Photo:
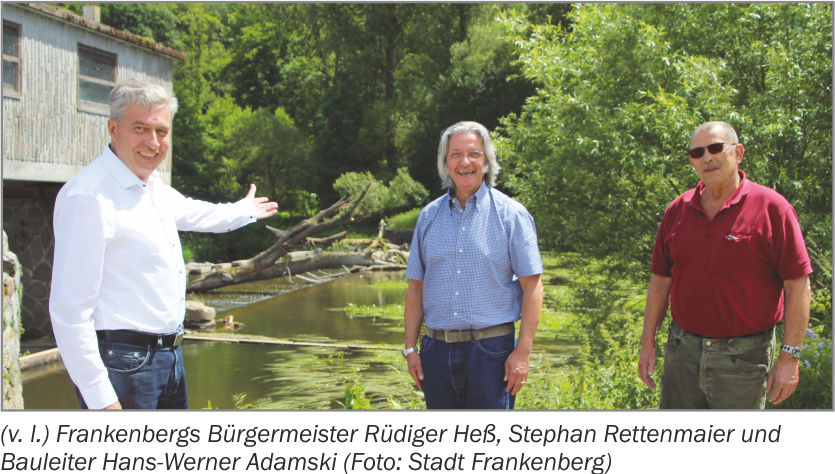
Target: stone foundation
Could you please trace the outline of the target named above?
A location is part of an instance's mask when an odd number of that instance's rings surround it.
[[[3,228],[8,236],[8,246],[11,252],[16,254],[22,267],[20,282],[23,288],[23,295],[21,305],[21,321],[26,338],[52,335],[52,330],[48,308],[51,280],[54,245],[52,218],[57,187],[4,187],[3,212]],[[17,197],[13,194],[29,193],[33,196]]]

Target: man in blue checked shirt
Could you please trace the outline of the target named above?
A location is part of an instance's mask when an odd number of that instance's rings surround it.
[[[438,172],[448,192],[425,207],[419,215],[413,239],[406,275],[410,280],[405,309],[405,350],[409,372],[424,394],[428,408],[513,409],[516,394],[526,383],[531,350],[543,300],[541,276],[543,270],[533,218],[522,205],[493,188],[499,169],[495,148],[485,127],[475,122],[460,122],[443,131],[438,155]],[[416,347],[423,319],[427,324],[419,354]],[[521,324],[516,343],[514,323],[520,320]]]

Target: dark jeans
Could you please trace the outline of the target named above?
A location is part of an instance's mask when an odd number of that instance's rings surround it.
[[[503,380],[505,372],[505,362],[515,346],[514,333],[506,335],[467,342],[449,343],[424,335],[421,340],[420,356],[424,377],[422,383],[427,409],[512,409],[515,402],[515,396],[506,391],[507,383]]]
[[[772,365],[775,348],[774,330],[758,335],[733,338],[714,338],[697,336],[684,330],[673,321],[668,340],[664,345],[664,361],[659,408],[664,409],[761,409],[765,406],[767,381]]]
[[[100,356],[108,370],[108,376],[123,409],[187,409],[188,403],[184,367],[182,357],[181,347],[158,349],[105,341],[99,341]],[[88,408],[77,387],[76,392],[81,408]]]

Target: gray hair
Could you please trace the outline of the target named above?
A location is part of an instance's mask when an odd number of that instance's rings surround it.
[[[485,166],[482,170],[485,175],[487,185],[491,187],[495,186],[496,182],[496,176],[501,168],[498,164],[496,157],[496,149],[492,142],[488,130],[482,125],[476,122],[459,122],[449,127],[443,132],[438,150],[437,165],[443,187],[455,190],[455,185],[450,176],[449,168],[446,162],[446,158],[449,148],[450,136],[463,133],[472,133],[480,137],[483,145],[486,158]]]
[[[719,121],[710,121],[712,122],[707,122],[701,125],[696,128],[691,136],[690,141],[691,145],[696,134],[700,131],[708,131],[713,129],[718,128],[725,133],[729,140],[733,143],[738,144],[739,142],[737,133],[731,125],[725,122]]]
[[[172,120],[178,108],[178,102],[174,95],[161,86],[137,79],[133,78],[120,83],[110,92],[110,114],[111,118],[119,122],[129,108],[135,104],[141,104],[149,109],[157,107],[167,106]]]

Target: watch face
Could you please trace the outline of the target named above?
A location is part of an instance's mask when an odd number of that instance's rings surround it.
[[[802,354],[802,352],[800,348],[793,348],[792,352],[791,353],[792,358],[796,358],[797,359],[801,358]]]

